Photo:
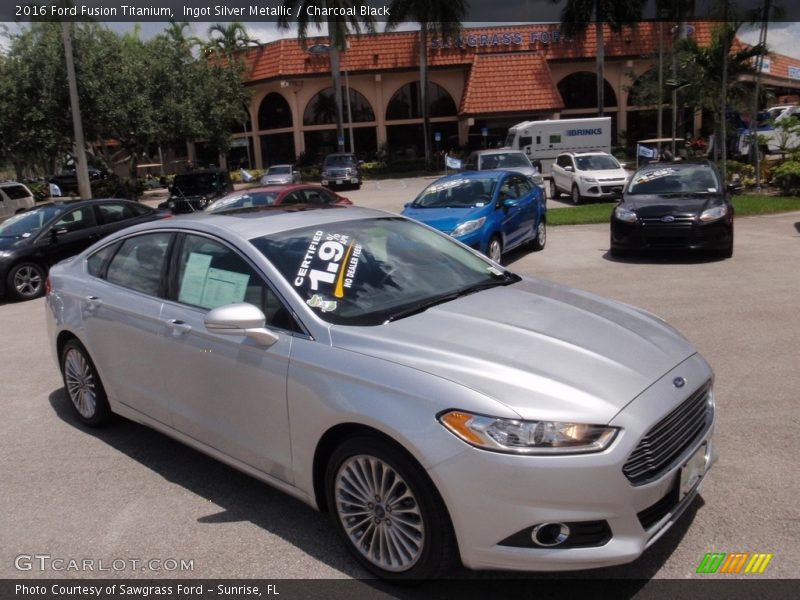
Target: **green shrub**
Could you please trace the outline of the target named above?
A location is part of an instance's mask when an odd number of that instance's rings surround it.
[[[785,193],[792,195],[800,195],[800,162],[790,160],[783,163],[774,170],[773,182]]]

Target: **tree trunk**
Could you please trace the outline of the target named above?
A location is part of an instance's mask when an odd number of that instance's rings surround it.
[[[604,116],[604,53],[604,29],[600,14],[597,14],[597,20],[595,24],[596,32],[596,40],[597,52],[596,57],[597,79],[597,93],[598,115],[600,117]]]
[[[419,56],[420,66],[420,100],[423,119],[424,154],[426,167],[430,168],[432,163],[431,158],[430,137],[430,123],[428,89],[427,50],[427,23],[422,23],[420,31],[420,52]]]
[[[344,152],[343,112],[343,104],[341,80],[340,59],[340,51],[335,42],[330,45],[330,60],[334,90],[334,96],[336,108],[336,118],[337,152]]]

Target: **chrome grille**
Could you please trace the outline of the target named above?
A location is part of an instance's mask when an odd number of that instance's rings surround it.
[[[663,217],[648,217],[640,218],[640,221],[644,227],[656,229],[676,229],[691,228],[694,223],[694,217],[688,216],[674,216],[672,221],[662,221]]]
[[[710,397],[712,385],[708,382],[652,428],[640,441],[623,466],[623,472],[633,485],[642,485],[656,479],[672,467],[688,448],[694,445],[707,431],[713,420],[713,408]]]

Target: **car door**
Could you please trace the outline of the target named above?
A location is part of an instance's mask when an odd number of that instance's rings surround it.
[[[502,221],[502,228],[504,240],[504,248],[510,248],[518,244],[526,233],[524,229],[524,215],[523,206],[519,205],[520,191],[519,184],[522,177],[515,175],[508,175],[501,182],[499,188],[496,209],[501,217]],[[514,205],[506,206],[506,201],[511,201]]]
[[[115,201],[98,204],[96,206],[100,219],[100,233],[101,237],[108,235],[123,228],[130,226],[146,215],[151,214],[151,210],[147,207],[131,203]]]
[[[558,190],[566,193],[570,191],[571,187],[571,177],[572,175],[568,169],[572,167],[571,157],[568,155],[560,155],[556,160],[551,171],[551,175]]]
[[[518,242],[528,239],[535,234],[536,226],[538,223],[538,202],[539,188],[527,178],[522,176],[514,176],[514,183],[518,195],[517,199],[520,216],[520,236]]]
[[[239,252],[225,242],[198,234],[183,234],[177,247],[171,280],[170,298],[164,305],[162,320],[168,329],[170,376],[167,383],[172,404],[172,421],[178,431],[250,466],[290,483],[291,461],[286,386],[289,361],[295,326],[290,312],[265,280]],[[248,337],[224,335],[209,332],[203,323],[208,310],[237,302],[249,302],[264,310],[268,326],[278,333],[278,342],[266,348]]]
[[[85,205],[68,211],[61,215],[55,223],[41,232],[37,238],[38,253],[44,263],[49,266],[80,252],[102,237],[94,208],[90,205]]]
[[[161,319],[167,258],[174,234],[170,232],[156,232],[130,237],[100,249],[89,257],[86,269],[95,278],[80,300],[87,346],[92,349],[92,357],[101,375],[110,397],[132,411],[167,425],[171,423],[166,381],[175,375],[171,366],[165,326]]]

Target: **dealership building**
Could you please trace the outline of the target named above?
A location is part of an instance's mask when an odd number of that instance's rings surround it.
[[[429,89],[432,147],[443,151],[458,147],[494,146],[503,140],[508,127],[523,120],[591,117],[597,114],[595,27],[589,27],[583,36],[570,39],[561,34],[558,24],[512,25],[465,30],[455,39],[428,39]],[[246,83],[252,90],[248,122],[234,128],[234,147],[228,156],[228,166],[246,165],[248,156],[253,167],[293,161],[304,154],[315,160],[337,149],[336,115],[327,38],[310,38],[304,47],[293,37],[246,50]],[[423,152],[422,117],[419,100],[419,31],[350,35],[347,49],[341,56],[346,150],[353,148],[361,157],[371,157],[380,149],[399,157],[419,157]],[[633,91],[640,77],[656,65],[660,35],[668,52],[672,37],[669,24],[644,22],[616,33],[605,27],[605,114],[612,118],[614,140],[621,145],[629,145],[643,137],[653,137],[656,132],[656,107],[635,105]],[[762,65],[762,84],[773,90],[776,97],[800,94],[800,60],[772,54]],[[679,136],[703,134],[701,113],[690,110],[678,115],[676,131]],[[692,23],[685,31],[702,45],[710,43],[713,23]],[[671,110],[664,105],[664,134],[671,130]]]

